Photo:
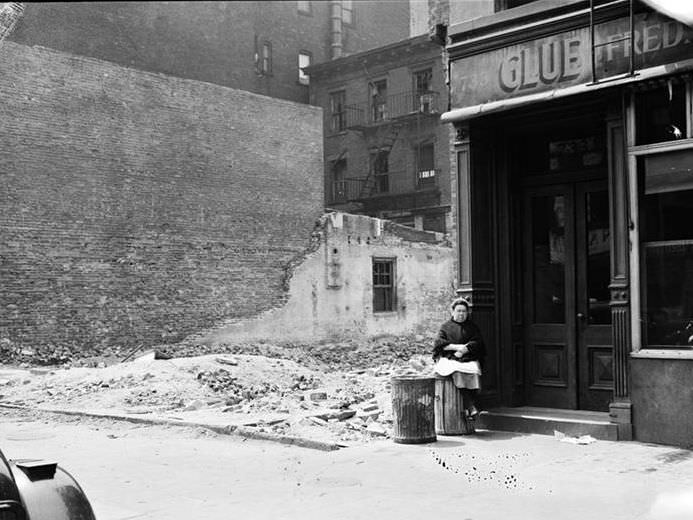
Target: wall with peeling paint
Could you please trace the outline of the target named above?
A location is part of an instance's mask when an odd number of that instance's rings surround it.
[[[453,250],[443,234],[419,231],[384,220],[358,215],[335,212],[324,216],[314,234],[316,245],[300,265],[296,266],[289,281],[289,296],[286,303],[251,320],[234,320],[199,340],[206,343],[242,341],[248,339],[301,340],[375,336],[383,334],[435,333],[442,322],[448,318],[448,304],[455,295]],[[396,259],[396,288],[395,309],[391,312],[373,312],[372,261],[374,257]]]

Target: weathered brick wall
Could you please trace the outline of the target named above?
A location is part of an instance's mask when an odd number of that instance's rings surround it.
[[[320,109],[218,86],[122,68],[106,62],[5,42],[0,53],[0,201],[0,340],[4,346],[52,350],[65,346],[80,347],[84,352],[173,341],[225,318],[250,316],[277,305],[285,298],[282,283],[286,264],[307,247],[315,220],[322,212],[322,134]]]
[[[15,42],[27,45],[39,45],[75,54],[93,57],[140,69],[224,85],[280,98],[303,102],[308,100],[308,88],[298,83],[298,52],[311,52],[315,64],[331,59],[331,1],[313,1],[311,14],[300,14],[294,1],[262,1],[230,2],[154,2],[39,2],[26,4],[24,15],[9,38]],[[409,36],[409,7],[407,2],[384,2],[380,0],[361,0],[353,2],[355,24],[343,28],[342,41],[344,54],[359,52],[403,39]],[[272,45],[273,63],[271,75],[256,75],[254,58],[256,38],[260,45],[266,41]]]

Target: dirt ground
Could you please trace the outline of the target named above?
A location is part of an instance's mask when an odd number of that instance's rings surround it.
[[[390,392],[391,376],[408,374],[430,375],[432,371],[431,338],[417,337],[386,337],[363,342],[323,342],[316,344],[280,344],[264,343],[240,345],[165,347],[133,354],[126,360],[99,358],[84,359],[54,367],[36,366],[5,367],[0,378],[0,402],[15,405],[157,416],[192,419],[214,415],[215,419],[268,432],[352,445],[391,437],[392,413]]]

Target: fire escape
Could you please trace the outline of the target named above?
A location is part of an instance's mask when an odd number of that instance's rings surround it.
[[[390,154],[405,134],[407,128],[419,130],[424,119],[437,119],[443,107],[439,106],[439,93],[432,91],[412,91],[389,95],[380,95],[378,83],[370,83],[371,89],[369,103],[344,106],[345,129],[359,133],[370,154],[369,167],[362,175],[353,175],[341,179],[337,172],[347,151],[344,148],[337,158],[332,161],[332,176],[333,182],[331,200],[333,204],[357,205],[361,207],[366,207],[377,202],[381,209],[388,209],[389,200],[404,197],[409,200],[400,203],[412,208],[426,205],[426,195],[430,194],[431,188],[435,188],[433,170],[429,171],[421,183],[417,172],[391,171],[390,166]]]

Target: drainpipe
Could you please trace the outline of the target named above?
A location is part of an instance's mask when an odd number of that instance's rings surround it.
[[[331,24],[331,57],[333,60],[342,56],[342,9],[341,0],[332,0],[331,5],[331,14],[330,18]]]

